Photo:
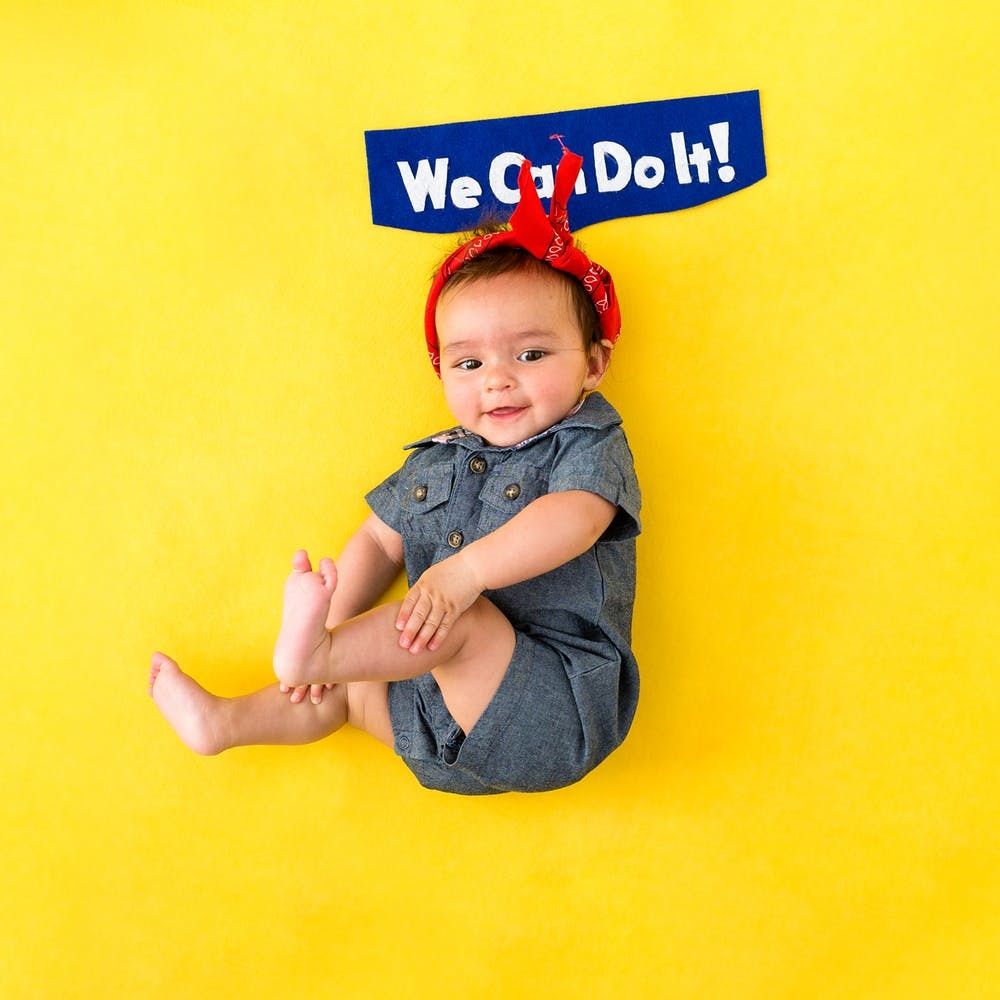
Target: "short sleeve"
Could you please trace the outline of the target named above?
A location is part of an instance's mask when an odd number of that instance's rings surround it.
[[[601,539],[619,541],[633,538],[641,532],[640,514],[641,496],[631,451],[621,427],[617,425],[609,428],[582,428],[567,436],[565,444],[561,444],[552,467],[548,489],[550,493],[579,490],[595,493],[618,507],[618,513]]]
[[[402,472],[402,468],[391,475],[379,485],[366,494],[365,501],[376,516],[387,525],[398,533],[402,533],[402,514],[399,496],[399,483]]]

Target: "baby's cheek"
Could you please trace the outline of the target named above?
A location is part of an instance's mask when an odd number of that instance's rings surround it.
[[[540,387],[538,396],[544,403],[547,408],[554,411],[560,411],[559,417],[564,416],[577,402],[582,386],[582,382],[578,383],[571,377],[549,380],[544,386]]]
[[[454,416],[460,416],[468,406],[469,393],[467,389],[453,384],[449,385],[445,383],[444,388],[445,403]]]

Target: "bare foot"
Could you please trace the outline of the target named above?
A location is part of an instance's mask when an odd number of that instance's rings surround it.
[[[337,582],[337,573],[332,559],[324,558],[319,563],[318,572],[313,572],[306,550],[298,550],[293,558],[293,570],[285,584],[282,623],[275,648],[273,662],[276,675],[284,684],[295,685],[321,683],[327,680],[331,636],[325,625]]]
[[[180,670],[175,661],[158,651],[152,655],[149,683],[149,692],[160,711],[174,729],[184,744],[197,753],[205,755],[218,754],[228,746],[223,737],[219,710],[220,699],[208,692]]]

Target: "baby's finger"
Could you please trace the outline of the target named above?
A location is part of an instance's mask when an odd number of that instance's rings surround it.
[[[318,704],[322,701],[325,685],[321,684],[312,684],[310,690],[310,698],[313,704]]]
[[[410,590],[405,597],[398,612],[395,625],[396,629],[402,631],[405,625],[418,602],[419,598],[419,591],[415,590]]]
[[[429,644],[435,636],[442,626],[443,622],[437,622],[431,621],[429,617],[424,623],[410,648],[410,653],[418,653],[426,647],[429,648]],[[447,624],[443,626],[447,631]]]
[[[450,629],[450,623],[446,617],[439,625],[434,635],[428,642],[427,647],[428,651],[434,651],[438,649],[445,640]]]
[[[425,598],[421,598],[411,612],[405,623],[399,644],[405,648],[409,648],[427,617],[431,609],[431,602]]]
[[[309,687],[308,685],[303,685],[301,686],[296,686],[292,691],[290,700],[294,705],[302,701]]]

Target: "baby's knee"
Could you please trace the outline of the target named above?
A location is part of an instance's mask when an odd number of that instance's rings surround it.
[[[451,662],[462,662],[472,659],[478,659],[486,648],[505,648],[514,644],[514,629],[505,615],[487,598],[480,596],[461,616],[453,629],[451,651]]]
[[[470,607],[466,613],[469,618],[469,625],[473,627],[476,635],[481,637],[484,632],[488,633],[494,631],[513,632],[513,628],[506,616],[497,606],[487,598],[480,596]]]

